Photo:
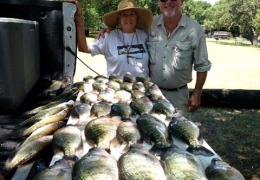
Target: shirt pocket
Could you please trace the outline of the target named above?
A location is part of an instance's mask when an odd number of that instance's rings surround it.
[[[192,60],[192,56],[193,52],[192,45],[191,41],[176,41],[176,42],[173,48],[173,64],[172,64],[174,68],[181,71],[181,70],[185,70],[188,69],[191,64]]]
[[[157,57],[156,59],[157,52],[157,48],[159,41],[157,38],[151,38],[148,42],[147,40],[147,45],[149,56],[149,60],[151,64],[156,64],[156,61]]]

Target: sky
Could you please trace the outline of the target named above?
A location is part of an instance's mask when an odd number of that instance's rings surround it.
[[[202,0],[200,1],[205,1],[212,4],[213,5],[220,0]],[[198,1],[199,0],[197,0],[197,1]]]

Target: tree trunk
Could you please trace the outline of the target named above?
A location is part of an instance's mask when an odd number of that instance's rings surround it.
[[[259,109],[260,107],[260,90],[252,90],[232,89],[203,89],[201,97],[201,106],[204,107],[216,107],[225,108],[254,109],[254,108]],[[191,94],[192,93],[192,89],[191,88],[190,93]]]

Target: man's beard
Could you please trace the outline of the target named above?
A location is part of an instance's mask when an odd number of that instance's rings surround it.
[[[174,11],[170,12],[164,12],[164,15],[167,17],[173,17],[176,13],[175,9]]]

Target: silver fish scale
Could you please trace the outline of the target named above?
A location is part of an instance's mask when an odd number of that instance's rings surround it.
[[[164,99],[159,99],[161,100],[157,100],[154,104],[154,111],[159,113],[164,114],[167,116],[172,117],[175,112],[175,109],[170,102]]]
[[[139,143],[137,142],[141,140],[141,135],[137,126],[136,123],[132,122],[121,122],[117,129],[117,136],[120,143],[123,143],[124,141],[131,145],[132,144]]]
[[[117,163],[116,159],[109,154],[103,150],[99,148],[91,148],[89,152],[80,159],[75,165],[73,169],[73,179],[82,180],[118,180],[118,170]]]
[[[177,121],[174,123],[170,123],[169,128],[170,128],[170,132],[174,135],[183,139],[188,142],[188,144],[194,147],[199,146],[202,144],[202,140],[201,142],[200,139],[201,134],[200,130],[193,122],[189,121]]]
[[[97,146],[102,148],[109,149],[111,140],[115,138],[116,137],[116,133],[117,125],[111,123],[107,120],[102,118],[98,119],[96,119],[89,122],[85,128],[85,134],[86,140],[92,147],[96,145]]]
[[[202,163],[198,157],[190,153],[185,150],[180,149],[177,147],[172,147],[167,149],[165,153],[161,156],[161,161],[164,163],[165,167],[165,172],[168,179],[169,180],[181,180],[185,179],[194,180],[207,180],[204,168]]]
[[[145,113],[149,113],[151,112],[153,108],[153,104],[152,101],[150,101],[148,97],[143,97],[138,99],[132,100],[132,102],[130,104],[131,108],[140,115],[144,114]]]
[[[64,152],[65,155],[70,156],[75,156],[77,152],[81,147],[82,149],[83,144],[81,136],[81,132],[77,127],[70,125],[68,125],[64,127],[59,129],[54,133],[53,138],[53,151],[56,152],[61,148]]]
[[[138,127],[145,141],[149,144],[151,144],[150,140],[154,142],[156,147],[162,148],[171,146],[171,144],[169,141],[169,136],[167,127],[163,122],[152,116],[148,114],[143,114],[136,120]]]
[[[119,175],[120,179],[129,180],[166,180],[166,177],[163,169],[158,159],[150,154],[148,153],[150,152],[144,153],[141,151],[132,152],[131,151],[124,154],[119,158],[118,162],[119,166],[118,165],[119,171]]]

